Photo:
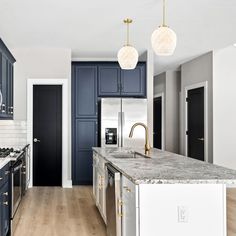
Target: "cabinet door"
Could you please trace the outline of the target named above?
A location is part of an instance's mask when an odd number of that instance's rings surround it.
[[[106,185],[105,187],[106,181],[105,174],[104,170],[98,169],[98,199],[97,206],[100,212],[105,223],[106,223]]]
[[[92,159],[93,155],[92,148],[93,147],[97,146],[97,120],[95,119],[77,119],[75,123],[75,138],[74,143],[75,153],[73,163],[73,184],[92,184],[93,176]]]
[[[125,195],[123,198],[123,203],[122,212],[123,210],[122,217],[122,236],[136,236],[136,226],[137,228],[136,221],[136,212],[137,208],[135,206],[135,199],[129,196]]]
[[[7,83],[7,107],[6,114],[7,112],[8,116],[11,116],[12,118],[13,114],[13,64],[9,61],[8,60],[8,65],[7,70],[8,68]]]
[[[121,70],[121,95],[127,97],[146,97],[146,73],[145,64],[138,64],[136,68],[133,70]]]
[[[98,194],[98,173],[97,166],[98,158],[96,153],[93,153],[93,195],[96,203],[97,205],[98,200],[98,196],[97,198]]]
[[[126,177],[122,176],[122,199],[123,203],[122,208],[122,236],[135,236],[139,235],[138,232],[139,223],[138,222],[138,203],[136,191],[136,186],[129,180]]]
[[[118,65],[114,64],[110,65],[108,65],[100,66],[98,68],[99,73],[98,74],[98,96],[106,97],[107,96],[111,97],[116,96],[120,96],[120,69]]]
[[[74,96],[73,101],[73,105],[76,118],[87,117],[96,117],[97,115],[97,68],[96,66],[82,65],[77,65],[73,67],[74,86],[74,90],[73,92]]]
[[[2,236],[6,236],[9,230],[10,220],[10,211],[9,206],[10,208],[10,204],[9,199],[10,201],[9,192],[9,182],[6,182],[4,186],[2,188],[0,192],[1,192],[1,213],[2,211],[1,218],[1,228]]]
[[[0,111],[0,113],[3,115],[1,116],[6,116],[7,104],[7,83],[8,67],[8,61],[5,55],[3,54],[1,54],[1,85],[2,101],[2,105]]]

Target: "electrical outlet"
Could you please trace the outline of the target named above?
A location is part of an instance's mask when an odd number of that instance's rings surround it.
[[[178,222],[181,223],[188,223],[189,217],[189,211],[188,207],[184,206],[178,206]]]

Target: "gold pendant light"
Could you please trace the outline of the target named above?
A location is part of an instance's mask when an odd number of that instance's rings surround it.
[[[126,70],[130,70],[135,69],[136,66],[138,61],[138,53],[136,49],[132,46],[130,45],[129,38],[129,25],[133,22],[131,21],[133,20],[128,18],[124,20],[124,22],[127,26],[127,41],[125,45],[119,51],[117,55],[119,64],[122,69]]]
[[[177,37],[174,31],[166,25],[166,2],[167,1],[163,0],[163,21],[162,25],[157,28],[152,34],[151,39],[152,47],[156,54],[160,56],[169,56],[173,54],[175,50],[177,42]]]

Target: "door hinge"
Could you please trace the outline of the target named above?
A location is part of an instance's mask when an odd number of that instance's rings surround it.
[[[187,102],[191,101],[190,100],[187,96],[186,101]]]
[[[186,131],[186,135],[189,135],[189,131]]]

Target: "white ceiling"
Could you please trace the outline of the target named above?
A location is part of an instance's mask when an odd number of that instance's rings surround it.
[[[122,22],[124,18],[129,17],[133,18],[134,23],[131,27],[131,42],[138,50],[140,54],[150,47],[150,38],[152,31],[161,23],[161,0],[83,0],[0,0],[0,36],[10,48],[27,47],[64,47],[72,49],[72,56],[75,58],[115,58],[117,52],[124,42],[125,34],[125,28]],[[173,56],[164,58],[155,56],[155,74],[171,68],[176,68],[183,62],[211,50],[225,47],[236,42],[236,0],[167,0],[167,21],[169,26],[176,31],[178,38],[177,48]]]

